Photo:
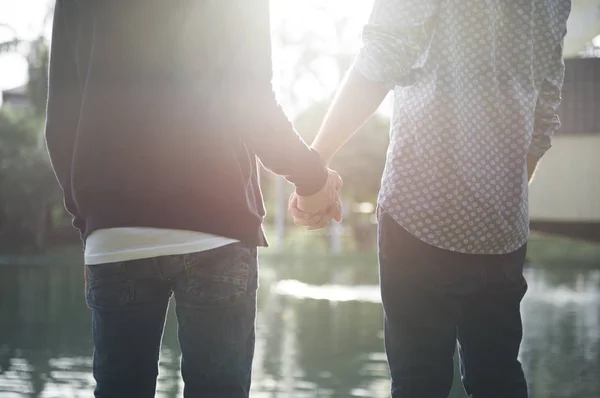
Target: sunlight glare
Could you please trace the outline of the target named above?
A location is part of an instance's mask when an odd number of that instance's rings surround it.
[[[301,1],[291,0],[271,0],[271,13],[273,40],[274,86],[286,111],[292,116],[314,103],[328,99],[336,89],[345,71],[340,69],[336,63],[340,56],[352,56],[358,52],[362,27],[368,19],[373,2],[373,0],[352,1],[342,0],[330,0],[326,1],[310,0]],[[313,74],[301,70],[301,55],[307,51],[319,56],[308,65]]]
[[[311,285],[295,280],[280,280],[272,289],[273,293],[281,295],[290,296],[299,299],[308,299],[325,300],[333,302],[360,301],[360,302],[381,303],[380,291],[378,285],[357,285],[349,286],[333,284],[319,285]]]

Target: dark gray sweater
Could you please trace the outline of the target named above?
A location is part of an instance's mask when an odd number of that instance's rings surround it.
[[[53,166],[64,193],[66,207],[84,238],[96,229],[116,227],[150,227],[192,230],[234,238],[255,245],[266,245],[261,226],[264,209],[257,177],[257,156],[264,166],[294,183],[301,194],[312,194],[322,187],[326,179],[326,171],[318,155],[302,141],[278,105],[273,92],[268,0],[56,0],[51,53],[50,80],[46,137]]]

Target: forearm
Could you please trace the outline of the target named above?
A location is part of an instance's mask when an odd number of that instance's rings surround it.
[[[327,164],[343,144],[361,127],[380,105],[389,91],[397,86],[406,86],[414,83],[416,77],[413,72],[417,62],[427,50],[430,36],[432,34],[431,23],[438,5],[438,0],[376,0],[368,23],[363,30],[361,50],[352,68],[346,77],[329,111],[313,145]],[[410,46],[405,45],[410,42]]]
[[[372,115],[380,105],[389,91],[384,85],[369,80],[353,67],[347,75],[338,92],[312,145],[319,153],[325,164],[329,164],[334,155],[344,144]]]
[[[269,9],[269,0],[263,0],[256,2],[242,2],[243,7],[246,7],[239,22],[242,30],[237,58],[234,64],[239,71],[238,76],[242,78],[239,84],[233,85],[236,108],[232,110],[232,116],[239,119],[240,124],[236,130],[241,131],[245,143],[250,150],[256,154],[266,168],[277,174],[282,175],[296,186],[298,192],[304,195],[310,195],[320,190],[324,185],[327,178],[327,173],[318,154],[307,145],[298,134],[278,103],[272,84],[273,75]]]
[[[312,195],[323,187],[327,178],[327,173],[319,154],[308,146],[297,133],[292,124],[277,103],[273,93],[265,93],[266,102],[254,110],[255,119],[251,120],[248,127],[243,128],[246,134],[246,141],[250,149],[257,155],[264,167],[276,174],[281,175],[296,186],[298,193],[305,196]],[[270,94],[271,99],[267,98]]]

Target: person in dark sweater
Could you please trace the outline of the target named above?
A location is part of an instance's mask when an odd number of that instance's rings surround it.
[[[272,71],[268,0],[173,0],[90,0],[84,1],[56,0],[51,50],[46,139],[53,167],[64,194],[65,205],[85,244],[86,300],[93,312],[95,397],[154,397],[161,340],[170,295],[176,296],[185,397],[248,397],[253,354],[257,280],[257,247],[267,245],[261,226],[265,211],[258,181],[257,157],[265,167],[293,183],[307,213],[325,212],[322,222],[342,218],[337,193],[342,181],[337,174],[324,166],[318,153],[306,146],[280,108],[271,89]]]

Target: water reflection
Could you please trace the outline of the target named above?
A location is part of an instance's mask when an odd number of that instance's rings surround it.
[[[333,302],[358,301],[364,302],[381,303],[380,291],[377,285],[333,285],[329,284],[319,285],[311,285],[295,280],[283,280],[276,283],[271,290],[275,294],[286,295],[301,299],[310,299],[327,300]]]
[[[387,397],[389,388],[388,373],[383,351],[382,320],[375,262],[374,258],[370,267],[363,263],[331,265],[310,263],[263,261],[257,325],[257,343],[254,372],[253,397]],[[90,373],[92,344],[89,330],[90,314],[83,301],[81,268],[65,265],[56,267],[0,266],[0,397],[90,397],[93,381]],[[525,333],[521,356],[529,379],[533,398],[597,398],[600,394],[600,298],[600,271],[576,271],[565,267],[564,271],[527,270],[530,289],[523,304]],[[183,386],[178,374],[180,357],[173,314],[169,316],[164,337],[157,396],[165,398],[181,397]],[[464,397],[457,382],[456,384],[452,398]]]
[[[523,303],[524,321],[524,338],[521,357],[528,375],[533,397],[556,397],[591,398],[600,396],[600,328],[600,271],[590,272],[564,271],[559,273],[533,272],[528,277],[531,288]]]

